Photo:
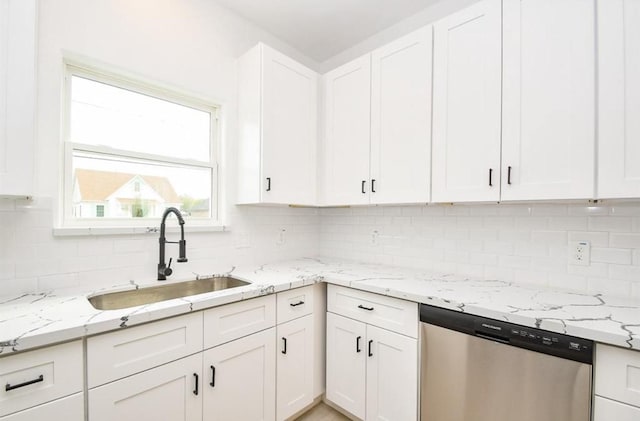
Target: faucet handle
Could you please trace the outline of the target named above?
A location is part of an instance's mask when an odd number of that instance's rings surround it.
[[[173,272],[171,268],[172,258],[170,258],[167,266],[164,271],[165,276],[170,276],[172,273]]]

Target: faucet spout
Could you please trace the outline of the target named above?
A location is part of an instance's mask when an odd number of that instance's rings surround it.
[[[159,260],[157,274],[157,280],[166,280],[166,277],[172,275],[171,262],[170,258],[168,266],[165,262],[165,247],[167,243],[175,243],[179,244],[179,256],[177,260],[180,263],[189,261],[186,257],[186,242],[184,238],[184,227],[185,221],[177,208],[173,207],[169,207],[164,212],[161,221],[159,243]],[[165,236],[166,226],[166,219],[172,212],[177,217],[181,232],[181,236],[179,241],[167,241]]]

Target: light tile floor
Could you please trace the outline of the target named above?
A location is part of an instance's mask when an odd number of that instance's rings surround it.
[[[322,402],[295,420],[297,421],[349,421],[349,419],[343,415],[327,405]]]

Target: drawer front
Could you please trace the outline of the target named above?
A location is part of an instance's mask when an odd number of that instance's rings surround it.
[[[150,323],[92,337],[87,340],[87,368],[88,384],[90,388],[158,366],[202,350],[202,312],[190,314]]]
[[[9,414],[82,391],[83,385],[83,350],[81,340],[68,343],[52,346],[41,349],[0,358],[0,416]]]
[[[276,314],[275,295],[261,297],[213,308],[204,312],[204,348],[210,348],[265,329],[271,327],[275,326]]]
[[[593,421],[636,421],[640,420],[640,408],[638,408],[597,396],[595,396],[594,405],[594,414]]]
[[[412,337],[417,339],[418,329],[418,307],[417,303],[402,300],[391,297],[381,295],[334,285],[328,285],[327,310],[331,312]]]
[[[279,324],[313,313],[314,301],[314,290],[313,285],[301,288],[294,289],[287,291],[281,292],[277,294],[277,323]]]
[[[83,393],[76,393],[76,394],[41,405],[15,413],[4,417],[0,417],[0,421],[26,421],[43,420],[54,421],[58,420],[71,421],[84,421],[84,400]]]
[[[635,406],[640,407],[640,351],[629,350],[601,344],[597,344],[595,366],[595,393],[598,395],[630,404]]]

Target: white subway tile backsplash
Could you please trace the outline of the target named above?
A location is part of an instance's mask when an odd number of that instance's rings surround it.
[[[497,266],[485,266],[484,278],[488,280],[496,280],[504,282],[515,283],[515,269],[504,268]]]
[[[600,216],[598,217],[589,217],[588,222],[588,230],[593,231],[626,232],[631,231],[632,225],[632,217],[614,217]]]
[[[78,277],[78,273],[69,273],[67,274],[60,274],[44,276],[39,277],[37,282],[38,288],[38,292],[45,292],[60,288],[77,287],[79,284]]]
[[[610,208],[607,206],[600,205],[596,206],[569,206],[568,211],[569,216],[585,216],[608,215],[610,212]]]
[[[599,278],[589,277],[587,283],[587,292],[621,296],[628,296],[632,291],[633,282],[625,281],[607,278]]]
[[[567,231],[554,231],[536,230],[531,232],[531,241],[536,243],[540,243],[548,245],[566,245],[568,237]]]
[[[559,289],[568,290],[573,290],[586,291],[588,286],[587,277],[578,275],[567,274],[557,273],[549,273],[548,284],[552,287]]]
[[[530,256],[535,257],[548,256],[549,252],[547,244],[530,242],[516,241],[515,246],[514,254],[518,256]]]
[[[531,215],[536,216],[563,216],[568,214],[568,210],[566,205],[537,205],[532,207]]]
[[[640,282],[640,266],[624,265],[611,264],[609,267],[609,278],[612,279],[624,280],[634,282]]]
[[[514,281],[518,283],[524,284],[528,284],[544,286],[548,285],[548,274],[544,272],[533,271],[529,270],[520,270],[516,269],[515,272]]]
[[[2,295],[13,295],[33,293],[37,293],[37,278],[33,277],[29,278],[14,278],[8,279],[4,279],[0,280],[0,291],[2,291]],[[0,303],[3,301],[0,297]]]
[[[591,260],[595,262],[611,263],[613,264],[630,265],[632,262],[632,251],[629,249],[603,248],[597,247],[592,247],[591,250]]]
[[[586,266],[578,265],[568,265],[568,273],[570,274],[581,275],[591,277],[607,277],[609,265],[604,263],[600,263],[592,262],[591,264]]]
[[[580,230],[584,231],[587,230],[588,224],[588,218],[584,217],[555,216],[548,218],[548,228],[551,230]]]
[[[590,242],[591,247],[609,247],[609,238],[610,234],[607,232],[599,232],[577,231],[569,231],[568,234],[568,241],[571,242],[586,241]]]
[[[193,268],[204,270],[241,264],[252,264],[318,254],[335,257],[463,274],[508,282],[545,285],[563,289],[640,297],[640,204],[625,204],[588,206],[577,204],[494,204],[387,206],[366,206],[349,208],[297,209],[282,207],[233,207],[229,209],[231,231],[222,233],[193,233],[187,236],[187,253],[191,262],[176,267],[176,271],[188,276]],[[7,206],[0,220],[0,295],[14,291],[30,292],[77,283],[110,285],[124,280],[152,279],[157,258],[157,236],[134,236],[53,238],[51,204],[44,201],[32,207]],[[574,241],[589,241],[591,245],[591,264],[587,266],[568,265],[568,243]],[[285,234],[283,243],[279,238],[283,229]]]
[[[640,206],[637,204],[616,204],[615,206],[611,206],[609,212],[611,215],[618,216],[628,216],[637,217],[640,213]]]
[[[612,233],[610,237],[609,246],[619,248],[640,248],[640,233]]]
[[[507,268],[520,269],[529,269],[531,266],[531,257],[520,256],[504,255],[503,256],[499,256],[499,260],[498,264],[503,267]]]
[[[376,257],[388,256],[395,264],[434,270],[470,273],[487,278],[519,283],[546,284],[556,288],[586,292],[593,291],[617,295],[640,294],[640,275],[637,271],[640,266],[640,205],[627,203],[613,206],[570,204],[525,204],[437,205],[385,208],[388,220],[374,220],[373,224],[364,224],[355,217],[346,216],[340,225],[334,224],[320,210],[320,232],[338,232],[360,224],[370,230],[378,229],[394,241],[386,242]],[[591,263],[586,266],[568,265],[568,244],[576,241],[589,241],[591,245]],[[333,254],[326,246],[327,236],[321,238],[321,251],[329,256],[342,257],[346,255],[339,249]],[[367,237],[349,240],[354,250],[366,245]],[[410,221],[393,219],[410,215]]]
[[[471,214],[470,207],[462,205],[462,206],[447,205],[443,205],[445,209],[445,215],[448,216],[468,216]]]

